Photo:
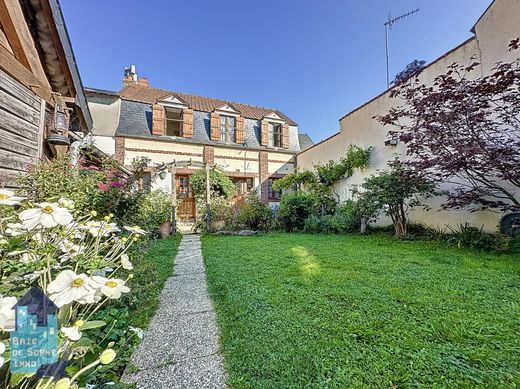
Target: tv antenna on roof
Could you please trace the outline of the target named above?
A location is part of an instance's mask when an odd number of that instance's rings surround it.
[[[389,67],[389,49],[388,45],[389,41],[389,32],[392,28],[393,24],[415,14],[419,12],[419,7],[411,11],[394,18],[393,19],[389,13],[388,20],[384,23],[385,29],[385,39],[386,61],[386,71],[387,87],[390,88]]]

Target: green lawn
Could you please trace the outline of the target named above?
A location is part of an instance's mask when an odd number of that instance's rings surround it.
[[[293,234],[275,234],[255,237],[209,236],[203,237],[203,251],[210,290],[217,312],[223,350],[232,387],[277,388],[285,387],[428,388],[480,387],[485,388],[517,387],[520,383],[520,258],[444,247],[437,243],[397,241],[385,236],[333,236]]]
[[[155,312],[159,302],[159,296],[167,279],[173,275],[174,261],[181,238],[180,234],[176,236],[161,240],[151,241],[145,249],[143,255],[134,264],[134,271],[135,277],[132,287],[134,302],[131,306],[130,312],[132,325],[139,327],[145,328],[148,324]]]

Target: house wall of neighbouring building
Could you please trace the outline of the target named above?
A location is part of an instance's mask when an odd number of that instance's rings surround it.
[[[339,181],[334,188],[341,201],[351,198],[356,187],[360,187],[364,179],[380,170],[387,168],[387,162],[397,154],[404,156],[406,150],[404,145],[390,146],[384,145],[390,127],[384,127],[372,117],[388,112],[391,107],[399,104],[399,100],[389,98],[389,90],[340,119],[340,129],[339,133],[297,155],[297,162],[299,170],[312,170],[314,165],[325,163],[330,160],[338,160],[345,155],[348,145],[353,144],[363,147],[373,146],[370,165],[367,169],[355,172],[353,176]],[[448,66],[455,62],[462,64],[469,64],[474,56],[481,64],[474,76],[487,75],[497,61],[510,61],[518,57],[518,52],[508,52],[508,42],[520,35],[520,3],[516,0],[496,0],[475,25],[475,36],[438,59],[421,72],[420,80],[430,85],[436,76],[445,72]],[[441,210],[442,197],[436,197],[426,202],[432,208],[428,211],[420,209],[413,210],[410,215],[411,222],[420,222],[439,227],[447,225],[456,227],[460,223],[469,223],[476,226],[483,226],[488,230],[496,230],[501,214],[493,212],[471,212],[463,210]],[[390,219],[380,219],[379,224],[390,224]],[[450,185],[441,185],[441,189],[449,189]]]

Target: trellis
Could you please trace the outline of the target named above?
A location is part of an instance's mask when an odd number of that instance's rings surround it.
[[[171,194],[172,210],[171,214],[172,216],[171,233],[173,236],[176,232],[176,218],[177,204],[176,181],[176,172],[177,168],[205,168],[206,176],[206,191],[205,195],[206,209],[206,214],[207,230],[210,231],[211,229],[210,195],[210,169],[216,167],[216,165],[211,165],[207,163],[190,159],[190,160],[173,161],[168,163],[164,163],[158,166],[159,174],[163,174],[169,170],[171,174]]]

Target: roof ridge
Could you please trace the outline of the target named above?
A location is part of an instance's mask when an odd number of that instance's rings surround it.
[[[137,84],[131,84],[124,87],[120,92],[129,87],[135,87],[145,89],[145,88],[149,89],[153,89],[159,91],[172,94],[177,94],[177,93],[199,98],[204,98],[221,101],[225,103],[233,104],[237,104],[257,108],[268,110],[275,111],[282,113],[279,109],[275,108],[252,104],[247,103],[243,103],[235,101],[227,100],[221,98],[215,97],[205,96],[197,94],[178,91],[172,90],[168,90],[160,88],[149,86],[145,86]]]

